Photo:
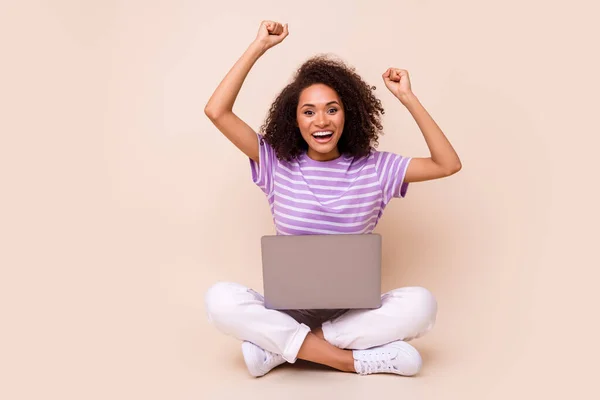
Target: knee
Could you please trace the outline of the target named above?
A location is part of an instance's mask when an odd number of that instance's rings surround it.
[[[428,289],[421,287],[409,287],[400,289],[391,292],[391,295],[402,299],[402,306],[399,306],[399,311],[403,314],[401,319],[408,318],[413,326],[412,330],[416,337],[420,336],[432,329],[435,323],[437,314],[437,301],[434,295]]]
[[[239,284],[231,282],[217,282],[207,290],[204,297],[205,307],[208,317],[211,322],[217,322],[226,318],[236,312],[248,293],[248,289],[245,287]]]
[[[415,314],[420,315],[421,319],[428,325],[434,323],[437,315],[437,301],[434,295],[428,289],[420,287],[415,287],[415,307],[416,311]]]

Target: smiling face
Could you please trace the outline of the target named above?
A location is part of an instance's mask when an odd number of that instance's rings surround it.
[[[297,111],[297,123],[302,136],[309,146],[307,154],[311,159],[318,161],[326,161],[334,159],[340,156],[337,145],[343,131],[345,119],[342,101],[335,90],[323,84],[313,84],[302,91],[300,95]]]

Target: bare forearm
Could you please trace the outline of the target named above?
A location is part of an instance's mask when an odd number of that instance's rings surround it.
[[[249,72],[258,59],[263,55],[265,51],[264,46],[257,42],[252,43],[234,65],[219,85],[209,100],[205,108],[205,112],[209,117],[216,118],[221,114],[232,111],[234,103],[245,80]]]
[[[401,103],[406,107],[413,117],[423,135],[431,155],[431,159],[440,166],[451,171],[459,170],[462,166],[459,158],[453,147],[445,135],[415,95],[411,94],[400,98]]]

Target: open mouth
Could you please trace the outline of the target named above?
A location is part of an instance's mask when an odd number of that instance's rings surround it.
[[[331,131],[323,131],[319,132],[316,132],[312,134],[313,138],[319,143],[326,143],[331,140],[333,136],[333,132]]]

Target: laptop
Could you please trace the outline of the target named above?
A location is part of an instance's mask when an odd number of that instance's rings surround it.
[[[261,245],[263,272],[263,287],[266,308],[279,310],[320,309],[373,309],[381,306],[381,254],[382,242],[380,234],[365,234],[301,235],[269,235],[261,237]]]

